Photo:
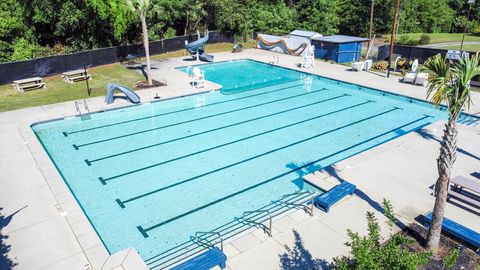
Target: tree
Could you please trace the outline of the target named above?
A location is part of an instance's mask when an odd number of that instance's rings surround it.
[[[148,85],[152,85],[151,71],[151,67],[149,51],[149,42],[147,25],[146,20],[147,12],[149,8],[150,4],[150,0],[126,0],[127,5],[131,10],[139,15],[141,21],[142,29],[143,41],[144,45],[147,64],[147,72],[146,70],[147,78]]]
[[[435,202],[432,220],[427,237],[427,248],[432,249],[436,249],[439,243],[450,178],[451,170],[456,158],[457,144],[457,129],[456,122],[463,108],[470,106],[471,102],[470,82],[473,77],[480,74],[480,58],[478,54],[470,58],[461,59],[458,63],[452,63],[439,54],[426,61],[424,68],[430,75],[428,81],[428,96],[438,107],[443,101],[447,105],[449,113],[449,117],[445,126],[444,134],[442,139],[439,158],[437,158],[438,178],[435,185]]]
[[[295,20],[298,28],[300,29],[314,31],[318,32],[324,35],[330,35],[338,33],[339,18],[338,15],[338,0],[317,0],[313,1],[309,0],[299,0],[295,5],[295,10],[297,15]]]

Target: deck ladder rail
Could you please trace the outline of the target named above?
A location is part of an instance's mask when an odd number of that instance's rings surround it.
[[[309,202],[311,198],[308,195],[308,200],[305,195],[309,194],[313,196],[311,192],[306,192],[300,191],[282,196],[280,200],[287,201],[284,204],[272,203],[266,205],[254,211],[243,212],[242,217],[238,217],[233,220],[218,227],[208,232],[199,232],[192,236],[189,241],[180,244],[172,248],[150,258],[146,260],[147,265],[152,269],[166,269],[204,250],[206,246],[218,244],[223,245],[223,240],[232,237],[249,229],[261,222],[261,226],[264,230],[268,227],[262,223],[269,219],[268,216],[274,217],[282,214],[300,204]],[[271,232],[272,229],[267,230]]]
[[[271,215],[269,210],[255,210],[253,211],[245,211],[240,219],[248,223],[253,224],[263,229],[265,233],[267,233],[270,238],[272,235],[272,215]],[[267,226],[262,222],[265,222],[259,219],[254,219],[250,217],[247,216],[254,213],[266,213],[268,217],[269,225]]]
[[[315,192],[305,191],[306,192],[297,193],[299,192],[284,195],[280,200],[271,201],[273,202],[271,203],[287,205],[288,206],[292,206],[292,208],[298,208],[302,209],[308,214],[313,217],[314,207],[314,202],[316,194]],[[302,195],[304,194],[309,194],[311,199],[311,201],[310,205],[306,205],[305,203],[292,202],[286,201],[284,199],[294,195]]]

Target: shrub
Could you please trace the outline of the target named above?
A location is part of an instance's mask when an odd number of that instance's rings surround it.
[[[384,243],[380,232],[380,227],[377,219],[373,212],[367,212],[366,216],[368,223],[368,232],[366,236],[361,236],[357,233],[348,230],[348,234],[350,241],[345,244],[351,248],[351,257],[344,256],[339,258],[334,259],[334,269],[344,270],[355,269],[353,270],[368,269],[374,270],[381,269],[397,269],[414,270],[423,265],[426,265],[430,260],[431,252],[418,252],[408,249],[407,246],[413,244],[415,240],[401,233],[397,233],[393,234],[393,227],[397,221],[393,213],[393,208],[388,200],[384,199],[382,205],[384,209],[384,214],[388,219],[387,223],[390,229],[390,239]]]
[[[431,40],[430,36],[425,34],[421,35],[421,36],[419,40],[419,44],[421,45],[425,45],[430,44]]]
[[[380,61],[378,62],[377,62],[372,65],[372,69],[381,71],[385,71],[387,70],[388,62],[386,61]]]
[[[412,46],[419,45],[419,41],[414,39],[410,38],[410,36],[406,35],[400,35],[398,39],[397,41],[396,39],[396,43],[400,45],[408,45]]]

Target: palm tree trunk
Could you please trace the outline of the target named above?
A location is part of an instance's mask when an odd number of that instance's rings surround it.
[[[151,71],[151,67],[149,51],[149,40],[147,27],[146,20],[146,16],[142,14],[141,18],[143,37],[143,41],[145,50],[147,66],[147,72],[146,70],[147,77],[147,81],[149,85],[152,85]]]
[[[440,154],[437,160],[437,164],[439,176],[435,185],[435,194],[436,198],[433,213],[432,221],[430,225],[427,237],[427,247],[429,250],[433,250],[437,248],[439,243],[441,233],[442,225],[448,193],[449,184],[451,175],[451,169],[456,159],[456,153],[457,149],[456,140],[458,131],[457,130],[456,122],[458,115],[451,115],[445,127],[444,134],[441,145]]]

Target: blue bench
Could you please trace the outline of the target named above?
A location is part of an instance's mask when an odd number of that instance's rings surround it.
[[[456,237],[472,245],[477,248],[476,252],[480,254],[480,234],[456,222],[444,217],[442,224],[442,230],[447,233]],[[432,220],[432,212],[429,212],[424,218],[424,226],[428,228]]]
[[[315,206],[322,209],[326,212],[329,212],[331,206],[333,205],[348,195],[352,195],[355,191],[356,190],[356,186],[346,181],[345,181],[340,184],[334,187],[325,193],[315,198]]]
[[[170,269],[173,270],[207,270],[212,268],[218,265],[222,269],[226,268],[226,261],[227,257],[220,249],[215,247],[206,251]]]

